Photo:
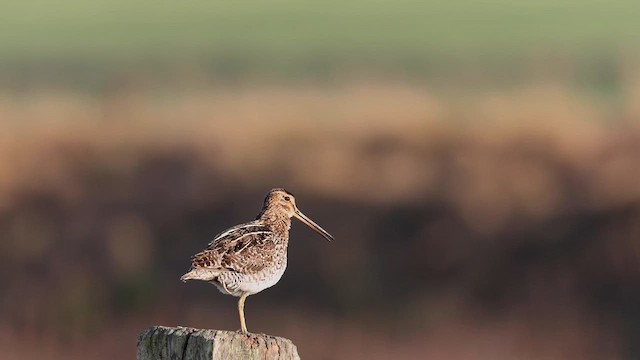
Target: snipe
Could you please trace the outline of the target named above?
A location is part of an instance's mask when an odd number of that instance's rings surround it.
[[[284,273],[287,263],[287,250],[292,216],[297,218],[331,242],[335,238],[306,216],[297,208],[294,196],[285,189],[273,189],[266,195],[263,207],[256,220],[232,227],[218,234],[205,250],[193,256],[191,270],[180,278],[184,281],[194,279],[212,283],[224,294],[239,297],[238,308],[242,333],[248,333],[244,315],[244,303],[246,298],[276,284]]]

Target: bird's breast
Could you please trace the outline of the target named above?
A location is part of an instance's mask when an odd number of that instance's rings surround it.
[[[255,294],[263,290],[273,286],[278,282],[286,270],[287,262],[286,250],[275,255],[271,264],[257,272],[247,273],[243,273],[231,271],[221,274],[218,278],[216,285],[221,292],[234,296],[240,296],[244,293],[251,295]]]

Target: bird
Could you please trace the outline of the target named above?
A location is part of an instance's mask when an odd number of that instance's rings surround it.
[[[238,311],[242,333],[248,334],[244,313],[244,304],[247,297],[258,293],[278,283],[285,271],[287,264],[287,253],[291,223],[293,217],[301,221],[327,240],[333,241],[334,237],[300,211],[297,206],[294,195],[283,188],[274,188],[267,193],[261,210],[255,220],[231,227],[218,234],[208,245],[206,249],[194,255],[191,259],[191,269],[181,277],[181,281],[200,280],[213,284],[224,294],[238,297]]]

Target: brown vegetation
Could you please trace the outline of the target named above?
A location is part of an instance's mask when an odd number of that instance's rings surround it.
[[[293,339],[304,359],[332,359],[337,352],[359,358],[603,359],[638,354],[632,338],[640,321],[635,305],[640,299],[636,284],[640,271],[640,126],[640,87],[627,89],[622,104],[599,104],[559,86],[546,85],[504,93],[468,94],[458,98],[434,93],[423,87],[368,83],[337,87],[278,87],[165,91],[118,89],[104,96],[88,97],[58,91],[0,95],[0,257],[0,344],[12,358],[64,359],[133,357],[137,331],[152,325],[178,325],[224,329],[237,328],[234,301],[217,293],[213,286],[183,285],[177,279],[188,266],[188,258],[222,228],[256,216],[264,191],[281,185],[295,193],[302,209],[337,237],[331,245],[316,240],[300,226],[294,227],[289,268],[279,285],[249,300],[250,329]],[[26,340],[42,347],[24,347]]]

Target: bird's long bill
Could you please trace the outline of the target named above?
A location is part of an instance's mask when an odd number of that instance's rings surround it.
[[[296,209],[294,215],[297,219],[301,221],[329,241],[333,241],[334,237],[313,221],[310,219],[299,210]]]

